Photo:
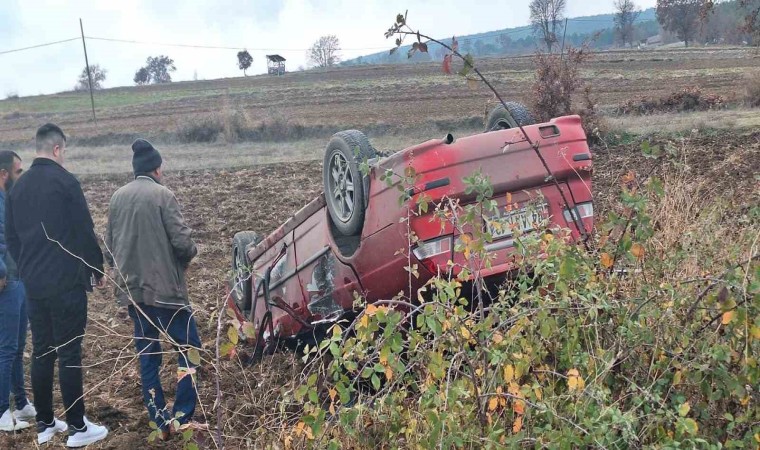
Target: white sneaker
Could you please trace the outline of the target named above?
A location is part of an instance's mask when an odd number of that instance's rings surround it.
[[[10,410],[6,410],[0,418],[0,431],[11,432],[21,430],[27,428],[31,426],[31,424],[25,421],[19,420],[15,420]]]
[[[104,426],[92,423],[85,416],[84,419],[85,426],[79,430],[73,426],[69,426],[69,436],[65,446],[70,447],[82,447],[94,443],[103,439],[107,436],[108,432],[107,428]]]
[[[35,420],[37,412],[35,408],[31,402],[28,402],[22,409],[13,411],[13,415],[16,420],[27,421],[31,422]]]
[[[65,432],[68,428],[67,424],[63,421],[54,418],[54,424],[45,424],[44,422],[40,421],[37,422],[38,439],[38,444],[44,444],[48,442],[58,433]]]

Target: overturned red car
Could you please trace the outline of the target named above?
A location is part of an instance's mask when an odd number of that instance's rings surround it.
[[[324,193],[305,206],[276,230],[264,238],[254,231],[240,231],[233,239],[229,303],[240,319],[252,322],[261,339],[267,342],[298,337],[310,333],[321,324],[331,323],[353,310],[356,292],[369,303],[394,297],[401,291],[408,291],[407,255],[397,250],[409,247],[405,208],[399,206],[399,190],[379,179],[389,169],[402,174],[407,167],[413,167],[417,177],[415,184],[408,192],[413,203],[422,194],[435,202],[445,198],[457,199],[461,205],[475,202],[474,194],[466,194],[463,178],[477,171],[488,177],[493,187],[493,198],[505,212],[495,219],[502,225],[490,230],[494,240],[485,248],[492,256],[492,265],[481,275],[492,278],[502,277],[512,269],[513,231],[516,227],[529,234],[539,219],[548,220],[551,226],[570,229],[573,240],[585,236],[593,229],[593,208],[591,186],[592,158],[579,116],[562,117],[536,125],[523,105],[509,103],[509,113],[501,105],[491,113],[484,133],[458,138],[434,139],[389,155],[377,152],[362,133],[352,130],[335,133],[326,148],[323,169]],[[432,219],[432,211],[427,214],[413,216],[408,224],[419,240],[411,249],[413,264],[418,264],[419,278],[413,278],[413,289],[420,287],[437,273],[451,273],[452,262],[463,264],[462,256],[453,251],[461,230]],[[519,128],[520,124],[531,141],[537,143],[541,159]],[[369,161],[369,173],[359,170],[362,161]],[[515,207],[506,212],[506,193]]]

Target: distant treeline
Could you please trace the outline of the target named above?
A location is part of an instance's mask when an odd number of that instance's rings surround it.
[[[530,26],[521,27],[458,37],[461,53],[469,53],[476,57],[522,55],[534,53],[541,44],[533,33]],[[751,36],[741,31],[741,27],[744,22],[744,13],[736,0],[718,3],[701,28],[697,42],[703,44],[753,45]],[[614,14],[608,14],[569,19],[566,34],[564,35],[565,45],[577,47],[587,42],[596,49],[624,48],[614,27]],[[415,63],[419,62],[442,61],[447,49],[430,42],[428,53],[416,52],[412,58],[407,57],[408,46],[402,46],[396,53],[382,52],[344,61],[342,65]],[[650,8],[641,12],[634,26],[635,41],[645,46],[649,38],[660,36],[660,43],[665,44],[677,42],[677,37],[663,30],[657,21],[654,8]],[[449,38],[441,40],[448,42]]]

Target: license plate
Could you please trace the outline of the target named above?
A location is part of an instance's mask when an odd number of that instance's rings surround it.
[[[547,204],[541,204],[539,205],[530,205],[505,214],[499,217],[493,218],[487,221],[487,229],[494,240],[509,237],[513,234],[513,228],[521,230],[524,233],[533,231],[537,225],[544,221],[547,216]]]

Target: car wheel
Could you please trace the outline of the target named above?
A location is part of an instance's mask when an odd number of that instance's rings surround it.
[[[519,125],[524,126],[535,124],[537,122],[526,106],[517,102],[505,102],[509,109],[509,114],[502,103],[492,109],[487,118],[486,123],[485,132],[503,129],[515,128]]]
[[[248,261],[246,249],[251,245],[256,245],[262,240],[255,231],[243,231],[235,234],[233,238],[232,247],[232,272],[233,274],[231,292],[238,306],[243,313],[250,308],[252,299],[252,284],[250,279],[251,273],[250,261]]]
[[[335,227],[340,233],[346,236],[358,235],[362,230],[366,205],[365,201],[368,197],[368,176],[363,175],[359,169],[361,163],[377,156],[376,150],[372,147],[364,134],[355,130],[337,132],[331,139],[326,149],[323,167],[323,180],[325,197],[330,216]]]

